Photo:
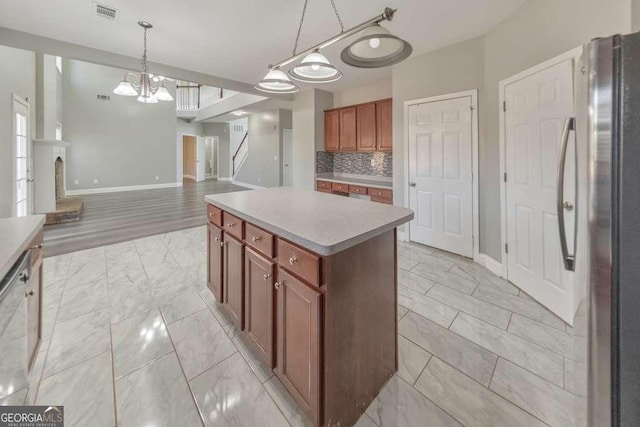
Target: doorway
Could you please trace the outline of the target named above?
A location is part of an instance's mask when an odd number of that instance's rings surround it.
[[[205,175],[207,179],[218,178],[218,162],[219,156],[218,152],[219,138],[216,136],[205,136],[206,160]]]
[[[415,217],[409,225],[409,240],[468,257],[478,258],[478,184],[476,180],[478,163],[478,127],[477,90],[472,90],[405,102],[406,151],[408,155],[406,173],[408,185],[405,195],[409,206],[415,213]]]
[[[500,95],[502,99],[501,119],[502,219],[502,235],[504,247],[503,266],[506,278],[568,323],[572,323],[576,307],[573,288],[574,274],[564,269],[560,247],[557,206],[557,178],[563,131],[567,119],[574,116],[574,66],[582,50],[577,49],[525,71],[500,83]],[[565,228],[573,231],[575,222],[575,136],[572,132],[569,140],[565,176]],[[569,247],[573,246],[572,233],[568,233]]]
[[[293,160],[293,134],[292,129],[283,129],[283,151],[282,160],[283,182],[283,186],[292,186],[293,184],[292,164]]]
[[[183,134],[182,138],[183,144],[183,181],[184,183],[205,181],[206,176],[206,147],[205,138],[199,136],[187,134]]]
[[[13,106],[12,110],[13,114],[13,127],[12,131],[13,139],[12,149],[14,158],[13,167],[14,183],[13,198],[14,204],[13,215],[17,217],[26,216],[32,214],[32,187],[31,170],[32,166],[30,134],[30,106],[29,102],[14,94],[12,102]]]

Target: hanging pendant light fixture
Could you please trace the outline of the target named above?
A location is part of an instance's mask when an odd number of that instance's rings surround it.
[[[164,82],[166,80],[160,76],[156,76],[148,72],[147,55],[147,30],[153,27],[149,22],[139,20],[138,25],[144,29],[144,48],[141,62],[142,70],[140,73],[129,72],[125,74],[123,79],[113,91],[114,94],[126,96],[136,96],[139,102],[151,104],[160,101],[173,101],[174,99],[167,89]]]
[[[408,42],[393,35],[386,29],[378,24],[384,21],[391,21],[396,11],[387,7],[382,14],[349,29],[345,31],[340,16],[333,0],[330,1],[341,28],[341,32],[337,35],[302,52],[297,52],[297,46],[306,10],[308,0],[305,0],[301,19],[292,56],[269,67],[269,71],[266,77],[253,87],[261,91],[275,93],[291,93],[299,90],[281,69],[286,66],[302,58],[300,64],[289,70],[289,75],[296,80],[308,83],[323,83],[335,81],[342,77],[342,73],[330,63],[328,59],[319,51],[351,36],[358,34],[358,38],[342,52],[341,57],[343,61],[349,65],[362,68],[375,68],[384,67],[396,64],[410,56],[412,48]],[[272,83],[279,83],[278,90],[273,90]],[[278,72],[275,77],[273,72]]]

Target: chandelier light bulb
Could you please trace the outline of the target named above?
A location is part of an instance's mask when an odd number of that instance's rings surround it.
[[[373,38],[369,40],[370,47],[375,49],[379,47],[380,45],[380,39],[378,38]]]

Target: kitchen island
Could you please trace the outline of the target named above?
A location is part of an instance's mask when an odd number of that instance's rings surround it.
[[[364,412],[386,382],[397,370],[397,318],[396,227],[411,220],[414,213],[408,209],[328,194],[285,187],[206,196],[208,223],[208,286],[255,354],[274,370],[279,379],[316,426],[352,426]]]

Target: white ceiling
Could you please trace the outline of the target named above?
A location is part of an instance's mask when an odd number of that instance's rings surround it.
[[[154,24],[149,34],[149,60],[247,83],[254,83],[262,78],[268,64],[287,58],[291,53],[304,0],[193,0],[187,1],[165,0],[105,0],[99,2],[118,9],[118,19],[114,21],[95,16],[92,0],[3,0],[0,26],[130,56],[140,56],[142,48],[142,31],[135,23],[142,18]],[[393,21],[384,24],[391,32],[412,44],[415,55],[440,48],[485,33],[523,4],[527,0],[335,0],[346,29],[383,12],[385,6],[399,9]],[[339,27],[329,0],[310,0],[300,40],[299,51],[339,33]],[[341,81],[324,86],[329,91],[380,80],[391,75],[391,69],[361,70],[345,65],[339,59],[340,51],[347,45],[348,39],[323,51],[345,75]]]

